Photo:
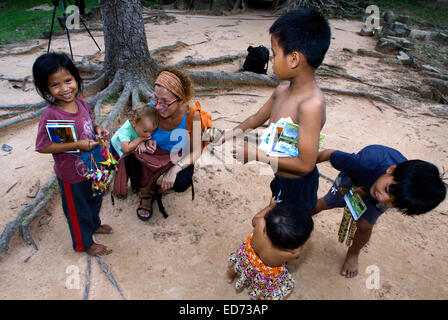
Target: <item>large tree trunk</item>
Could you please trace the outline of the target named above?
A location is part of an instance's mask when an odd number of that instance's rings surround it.
[[[112,81],[117,72],[120,72],[120,76],[125,77],[122,81],[147,80],[150,84],[154,81],[158,66],[151,57],[148,49],[144,25],[142,15],[141,4],[139,0],[100,0],[103,27],[104,29],[104,40],[106,49],[104,63],[105,76],[108,81]]]

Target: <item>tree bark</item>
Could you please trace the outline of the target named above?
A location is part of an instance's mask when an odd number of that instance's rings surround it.
[[[110,82],[114,78],[116,73],[121,72],[120,76],[123,83],[130,81],[138,81],[145,80],[152,84],[158,71],[158,65],[151,57],[148,48],[142,14],[141,4],[139,0],[100,0],[102,20],[104,31],[104,40],[106,49],[104,61],[104,68],[107,81]]]

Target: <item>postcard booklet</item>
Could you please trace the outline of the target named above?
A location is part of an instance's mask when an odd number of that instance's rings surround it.
[[[355,221],[356,220],[357,221],[362,214],[367,210],[367,208],[364,202],[359,194],[353,192],[354,188],[352,188],[345,194],[344,199]]]
[[[293,123],[291,117],[286,118],[281,118],[277,123],[273,123],[265,130],[263,132],[259,149],[271,156],[284,157],[297,157],[299,153],[298,150],[298,125]],[[325,137],[325,134],[321,133],[320,138],[319,149]]]
[[[47,132],[50,138],[50,140],[56,143],[61,143],[74,142],[78,141],[75,128],[75,124],[74,120],[47,120],[47,124],[46,126]],[[79,148],[78,150],[66,151],[70,153],[80,152]]]

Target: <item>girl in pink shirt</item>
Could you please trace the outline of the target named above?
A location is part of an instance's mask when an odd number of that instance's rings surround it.
[[[49,104],[43,113],[40,119],[36,141],[36,151],[43,153],[52,153],[54,160],[54,168],[61,191],[63,210],[67,220],[73,243],[73,247],[76,252],[86,252],[92,255],[104,255],[112,252],[104,245],[95,243],[92,238],[93,233],[99,233],[108,234],[112,233],[112,228],[107,225],[102,225],[99,216],[102,200],[101,196],[93,196],[91,181],[86,179],[87,167],[78,156],[84,151],[89,151],[99,144],[95,139],[95,133],[100,138],[105,137],[109,134],[107,130],[96,124],[92,118],[89,107],[83,100],[77,97],[81,90],[82,80],[76,67],[66,54],[53,52],[39,56],[33,64],[33,74],[36,90]],[[55,143],[51,140],[46,128],[48,120],[62,121],[74,121],[77,141]]]

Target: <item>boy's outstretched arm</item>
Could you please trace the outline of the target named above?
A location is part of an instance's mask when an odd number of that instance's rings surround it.
[[[333,149],[327,149],[323,150],[318,153],[318,157],[316,163],[320,163],[322,162],[329,161],[330,159],[331,154],[336,150]]]
[[[239,131],[241,133],[245,132],[249,129],[254,129],[259,127],[265,123],[270,117],[271,111],[274,101],[273,94],[260,109],[254,114],[250,116],[246,119],[240,124],[232,129],[233,135],[238,135]],[[226,131],[222,136],[220,141],[214,144],[224,143],[226,140],[226,134],[229,139],[229,135]]]

